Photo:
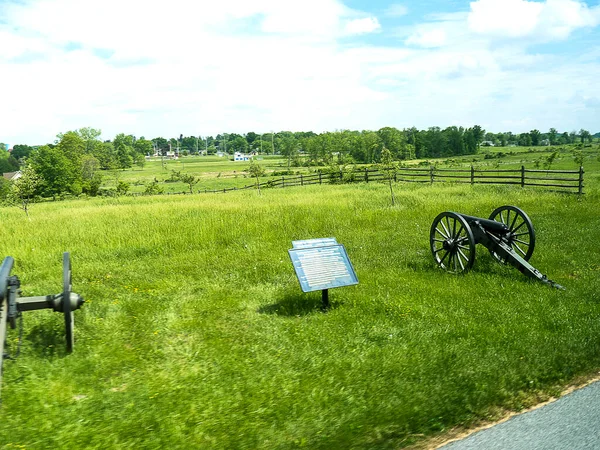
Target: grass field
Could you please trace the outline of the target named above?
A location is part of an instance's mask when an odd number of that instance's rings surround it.
[[[23,352],[17,360],[4,362],[0,435],[0,448],[142,448],[146,449],[233,448],[397,448],[420,442],[449,429],[499,417],[506,410],[518,410],[557,394],[563,386],[600,369],[600,204],[596,156],[589,154],[586,196],[580,197],[513,187],[397,184],[397,205],[391,208],[388,188],[384,184],[321,186],[212,195],[99,198],[32,205],[29,221],[19,209],[0,209],[3,227],[2,254],[15,257],[14,273],[20,276],[25,296],[60,292],[62,251],[72,252],[74,290],[89,300],[76,314],[76,347],[73,355],[64,355],[62,315],[46,311],[25,313]],[[537,232],[536,250],[530,263],[567,289],[562,292],[528,280],[516,270],[495,263],[483,247],[479,248],[472,273],[453,277],[436,268],[428,248],[430,224],[440,211],[452,210],[485,217],[502,204],[515,204],[529,213]],[[321,313],[319,293],[302,294],[287,253],[293,239],[335,236],[346,247],[361,284],[331,291],[332,310]],[[11,332],[8,344],[16,346],[17,333]]]
[[[118,180],[127,182],[130,186],[130,193],[142,193],[150,182],[157,181],[165,193],[176,193],[189,192],[189,187],[180,181],[171,181],[173,171],[194,175],[200,182],[193,187],[194,192],[227,188],[238,188],[253,184],[254,180],[245,173],[250,163],[230,161],[226,157],[208,156],[188,156],[175,160],[155,158],[148,161],[143,169],[137,167],[132,169],[107,173],[104,178],[104,187],[113,189]],[[589,147],[579,149],[575,146],[541,147],[494,147],[482,148],[479,154],[425,161],[421,160],[406,161],[405,165],[412,166],[420,164],[434,165],[439,168],[466,167],[473,166],[484,170],[503,169],[515,169],[524,166],[528,169],[543,168],[545,159],[554,152],[558,154],[549,168],[563,170],[577,170],[580,166],[574,159],[574,151],[581,151],[585,168],[592,173],[588,176],[596,177],[595,182],[599,182],[600,166],[598,159],[600,147],[597,143]],[[264,182],[288,170],[286,158],[271,155],[262,157],[256,162],[265,168]],[[324,167],[302,167],[290,167],[291,172],[308,174]]]

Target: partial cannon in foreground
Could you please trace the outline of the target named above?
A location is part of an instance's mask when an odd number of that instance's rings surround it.
[[[20,279],[16,276],[10,276],[15,260],[11,257],[5,257],[0,268],[0,382],[3,362],[6,357],[4,349],[6,339],[7,325],[14,329],[18,318],[22,316],[22,312],[49,308],[57,312],[63,313],[65,324],[66,348],[67,352],[72,352],[74,344],[74,332],[73,311],[80,308],[84,301],[81,296],[71,291],[71,265],[69,252],[64,252],[63,257],[63,289],[61,293],[52,295],[33,297],[20,297]]]
[[[430,232],[430,246],[434,259],[438,266],[451,273],[464,273],[472,268],[475,258],[475,245],[479,243],[485,246],[496,261],[504,264],[509,263],[526,275],[558,289],[565,288],[544,276],[528,262],[533,253],[535,245],[535,232],[531,221],[525,212],[514,206],[500,206],[490,214],[489,220],[453,212],[443,212],[434,219]]]

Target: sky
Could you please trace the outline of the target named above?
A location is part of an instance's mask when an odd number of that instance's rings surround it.
[[[85,127],[101,129],[103,140],[124,133],[146,138],[276,131],[376,130],[383,127],[418,128],[479,125],[488,131],[570,130],[600,131],[600,0],[478,0],[474,1],[294,0],[0,0],[0,143],[37,145],[54,141],[58,133]]]

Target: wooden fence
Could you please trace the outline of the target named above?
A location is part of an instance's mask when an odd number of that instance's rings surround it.
[[[436,182],[451,183],[486,184],[546,187],[563,192],[583,194],[584,182],[584,171],[582,166],[579,170],[566,171],[562,170],[541,170],[527,169],[523,166],[519,169],[495,169],[487,170],[477,169],[472,166],[467,169],[438,169],[434,167],[426,168],[399,168],[391,175],[396,182],[436,183]],[[352,171],[328,172],[318,172],[306,175],[284,176],[260,183],[260,188],[280,188],[318,184],[328,184],[362,182],[366,183],[387,180],[389,175],[374,168],[365,168]],[[198,192],[215,193],[251,189],[256,189],[256,183],[242,187],[200,191]]]

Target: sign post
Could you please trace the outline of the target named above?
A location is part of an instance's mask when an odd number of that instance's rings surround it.
[[[358,284],[358,279],[347,254],[345,247],[337,242],[335,238],[322,238],[299,241],[293,241],[293,249],[288,250],[296,274],[303,292],[322,291],[322,297],[323,309],[328,309],[330,305],[328,289]]]

